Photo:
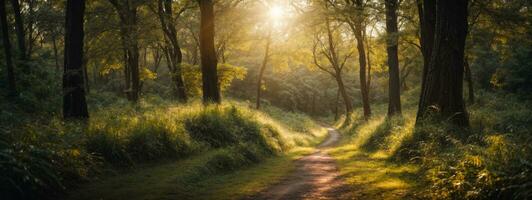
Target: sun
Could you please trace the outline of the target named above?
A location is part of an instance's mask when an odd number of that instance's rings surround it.
[[[273,20],[278,20],[282,18],[285,14],[285,9],[281,6],[279,6],[275,5],[277,6],[272,6],[269,11],[270,18]]]

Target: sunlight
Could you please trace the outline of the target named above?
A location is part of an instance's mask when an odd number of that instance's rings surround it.
[[[274,22],[276,22],[284,17],[286,9],[284,7],[277,5],[271,7],[269,13],[270,19]]]

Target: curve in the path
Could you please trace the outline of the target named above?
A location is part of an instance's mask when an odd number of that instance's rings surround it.
[[[340,177],[337,166],[334,159],[325,153],[324,149],[335,146],[339,143],[341,136],[335,129],[329,128],[328,131],[329,134],[326,140],[319,145],[317,151],[312,154],[306,156],[299,159],[295,162],[296,167],[295,171],[278,183],[270,187],[254,196],[246,198],[244,199],[256,199],[261,200],[266,199],[270,200],[301,199],[349,199],[347,195],[347,188]]]

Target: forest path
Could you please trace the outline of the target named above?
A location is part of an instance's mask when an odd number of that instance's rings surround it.
[[[340,142],[341,136],[339,132],[332,128],[328,128],[329,135],[326,140],[319,145],[316,152],[298,159],[295,164],[296,168],[293,172],[286,177],[280,182],[253,196],[244,199],[266,199],[270,200],[285,199],[348,199],[348,193],[349,189],[340,176],[339,170],[335,160],[324,151],[328,148],[335,147]]]

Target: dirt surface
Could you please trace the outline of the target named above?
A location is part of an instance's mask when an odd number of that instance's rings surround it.
[[[343,182],[339,174],[337,166],[334,159],[325,153],[324,149],[337,145],[340,140],[341,136],[335,129],[329,128],[329,136],[323,143],[318,146],[318,150],[312,154],[301,158],[296,161],[296,170],[290,174],[280,182],[253,196],[244,199],[272,200],[283,199],[281,200],[304,199],[349,199],[347,186]]]

